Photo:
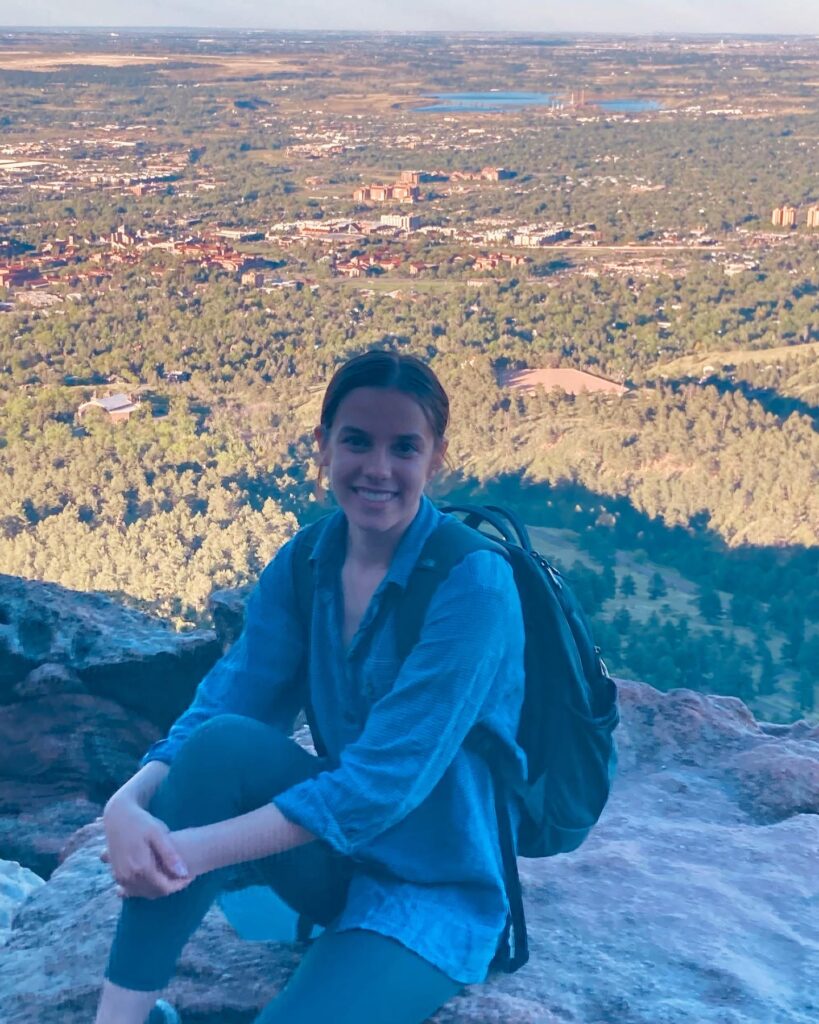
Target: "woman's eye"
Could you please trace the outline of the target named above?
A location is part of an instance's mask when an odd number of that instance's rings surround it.
[[[405,442],[399,442],[395,447],[399,455],[410,455],[416,452],[418,448],[411,442],[407,441]]]
[[[365,446],[366,442],[364,438],[357,436],[351,436],[344,439],[344,442],[347,446],[355,448],[361,448]]]

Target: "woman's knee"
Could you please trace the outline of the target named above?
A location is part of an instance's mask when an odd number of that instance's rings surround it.
[[[276,737],[276,731],[252,718],[231,713],[226,713],[209,718],[194,729],[183,743],[173,764],[192,761],[200,767],[229,763],[233,763],[262,746],[269,747]]]
[[[318,772],[320,763],[279,730],[251,718],[235,714],[222,714],[209,719],[195,728],[182,745],[173,762],[166,782],[171,790],[188,792],[207,792],[214,800],[218,794],[256,807],[278,791]]]
[[[235,714],[223,714],[209,719],[195,728],[182,744],[173,761],[169,772],[155,797],[151,811],[164,819],[167,814],[177,818],[183,807],[190,808],[204,800],[212,806],[233,800],[243,769],[243,762],[252,747],[251,736],[261,723]]]

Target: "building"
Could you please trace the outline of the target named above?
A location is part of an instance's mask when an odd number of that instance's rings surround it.
[[[390,196],[393,200],[415,202],[420,196],[420,192],[418,186],[406,184],[398,183],[389,188]]]
[[[223,239],[227,241],[252,242],[263,240],[265,236],[263,231],[255,229],[242,229],[218,228],[213,233],[215,237]]]
[[[355,189],[353,193],[353,199],[356,203],[369,201],[374,202],[401,201],[416,202],[420,197],[420,191],[418,186],[400,182],[393,185],[373,184]]]
[[[421,181],[421,172],[413,170],[403,170],[400,174],[400,183],[412,186],[418,186]]]
[[[795,227],[797,223],[797,208],[787,204],[773,209],[771,219],[773,226],[790,227]]]
[[[10,264],[0,267],[0,287],[18,286],[28,284],[40,278],[40,268],[33,264]]]
[[[510,180],[516,176],[517,172],[501,167],[491,167],[487,166],[482,169],[480,173],[480,179],[493,181]]]
[[[380,216],[380,224],[386,226],[398,228],[407,232],[418,230],[421,225],[421,218],[416,215],[388,214]]]
[[[807,215],[807,228],[819,228],[819,205],[815,205],[808,208]]]
[[[77,411],[77,419],[82,419],[83,415],[93,408],[99,408],[108,414],[110,419],[115,422],[127,420],[137,407],[130,396],[123,393],[118,393],[100,399],[95,396],[87,402],[81,404]]]
[[[417,276],[428,271],[436,271],[438,268],[438,264],[422,261],[410,261],[407,266],[410,276]]]
[[[555,244],[571,238],[571,231],[561,226],[556,226],[548,228],[521,230],[513,236],[513,245],[525,247],[538,247]]]
[[[122,223],[108,238],[110,245],[115,249],[132,248],[137,242],[138,236],[130,232]]]
[[[262,271],[254,270],[243,271],[241,275],[241,283],[246,286],[257,288],[262,288],[265,283],[265,276]]]

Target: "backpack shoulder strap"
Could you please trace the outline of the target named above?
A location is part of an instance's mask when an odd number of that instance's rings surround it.
[[[396,610],[398,656],[403,662],[420,636],[424,620],[433,594],[454,567],[469,554],[478,550],[495,550],[505,557],[505,548],[491,538],[480,534],[477,530],[452,517],[446,517],[425,542],[418,560],[410,576],[406,591]]]
[[[309,634],[312,617],[314,590],[313,570],[310,561],[313,552],[329,517],[325,516],[299,531],[294,539],[294,545],[292,565],[293,585],[299,622],[305,639],[305,654],[302,674],[305,686],[305,716],[309,725],[314,747],[319,756],[326,756],[327,750],[317,726],[308,685]]]
[[[328,518],[325,516],[315,522],[301,529],[295,536],[292,566],[293,584],[300,623],[304,631],[308,631],[311,622],[314,587],[313,575],[310,559]]]

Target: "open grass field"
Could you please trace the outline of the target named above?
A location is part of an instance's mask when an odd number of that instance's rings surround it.
[[[653,613],[663,619],[679,620],[684,617],[688,619],[691,632],[711,635],[714,628],[703,619],[698,607],[698,588],[696,584],[674,570],[651,561],[639,552],[617,551],[615,573],[617,581],[616,595],[605,603],[599,616],[608,622],[622,609],[626,609],[636,625],[646,623]],[[534,546],[559,568],[571,582],[571,570],[575,561],[596,572],[602,568],[580,545],[578,535],[571,530],[528,526]],[[779,681],[779,691],[769,696],[757,697],[749,703],[755,715],[762,720],[787,721],[793,719],[793,697],[790,691],[796,676],[783,669]],[[781,653],[786,638],[780,633],[771,631],[768,643],[775,662],[782,666]],[[731,627],[724,618],[721,626],[730,628],[739,643],[753,646],[756,636],[750,628]],[[649,597],[649,582],[656,572],[665,580],[667,594],[658,600]],[[628,575],[635,581],[635,594],[627,598],[620,593],[621,580]],[[724,609],[729,608],[730,594],[718,592]]]
[[[719,369],[728,365],[739,365],[752,363],[773,364],[785,359],[796,357],[807,357],[819,355],[819,342],[810,342],[794,346],[779,346],[761,350],[710,351],[684,356],[666,363],[657,364],[648,374],[649,377],[677,378],[683,376],[699,376],[707,365]]]

